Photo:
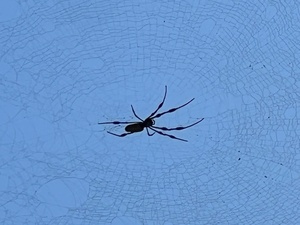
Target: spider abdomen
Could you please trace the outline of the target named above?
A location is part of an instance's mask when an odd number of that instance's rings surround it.
[[[143,123],[133,123],[135,124],[131,124],[125,127],[125,131],[133,133],[135,132],[139,132],[143,131],[144,128]]]

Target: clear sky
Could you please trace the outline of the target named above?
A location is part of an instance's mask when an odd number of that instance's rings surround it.
[[[299,98],[300,81],[299,56],[300,31],[299,12],[300,3],[285,1],[113,1],[79,0],[21,1],[0,1],[0,194],[0,224],[5,225],[31,224],[78,225],[110,224],[114,225],[247,224],[300,224],[300,209]],[[140,118],[145,119],[158,107],[164,96],[165,84],[168,90],[164,104],[160,112],[179,106],[195,98],[191,103],[175,112],[164,115],[154,121],[156,126],[170,128],[189,125],[204,117],[203,122],[184,130],[163,132],[189,141],[184,142],[158,134],[148,136],[146,130],[123,137],[116,137],[106,132],[122,134],[126,125],[97,124],[112,121],[133,122],[137,121],[131,110],[131,104]]]

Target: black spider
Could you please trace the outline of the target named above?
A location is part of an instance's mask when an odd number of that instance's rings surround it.
[[[107,131],[109,134],[114,135],[120,137],[124,137],[131,134],[143,131],[145,127],[148,135],[149,136],[151,136],[157,133],[161,135],[167,136],[171,138],[187,142],[187,140],[179,138],[176,137],[172,135],[166,134],[158,130],[168,131],[175,130],[182,130],[193,126],[201,122],[204,118],[203,118],[196,122],[190,125],[186,126],[181,126],[173,128],[160,127],[154,126],[155,122],[154,119],[160,117],[165,114],[173,112],[187,105],[194,100],[194,98],[192,99],[188,102],[180,106],[161,113],[156,114],[158,111],[163,105],[166,97],[167,91],[167,86],[165,86],[165,92],[163,100],[159,105],[157,109],[148,117],[144,120],[142,119],[136,114],[134,109],[132,105],[131,106],[132,111],[135,117],[139,119],[142,122],[123,122],[117,121],[109,122],[97,123],[100,124],[130,124],[125,127],[125,131],[127,131],[127,133],[120,134],[117,134]],[[148,129],[148,128],[155,132],[152,133],[151,135]]]

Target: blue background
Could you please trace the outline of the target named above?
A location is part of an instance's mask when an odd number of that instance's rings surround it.
[[[49,1],[10,1],[0,1],[0,223],[4,225],[29,224],[82,225],[95,224],[145,224],[156,225],[203,224],[300,224],[300,154],[299,127],[300,71],[299,64],[300,40],[299,3],[292,1],[102,1],[53,0]],[[136,121],[131,111],[130,104],[134,106],[138,115],[144,119],[156,109],[163,97],[165,84],[168,88],[168,93],[162,111],[178,106],[195,97],[191,104],[171,114],[167,114],[156,120],[156,125],[169,127],[184,126],[205,117],[201,123],[187,130],[167,132],[190,142],[185,143],[157,134],[150,138],[145,131],[121,138],[110,135],[106,131],[122,134],[125,126],[96,124],[107,121]]]

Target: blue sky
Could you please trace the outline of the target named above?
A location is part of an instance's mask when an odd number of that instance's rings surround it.
[[[300,159],[299,148],[299,77],[299,4],[286,1],[277,2],[243,1],[174,1],[53,1],[41,2],[12,0],[0,2],[0,114],[2,119],[0,129],[0,223],[4,225],[13,224],[134,224],[167,225],[190,224],[295,224],[300,223],[299,180]],[[179,106],[194,98],[193,102],[173,113],[166,114],[155,120],[155,125],[166,127],[185,126],[205,117],[201,123],[182,131],[172,131],[166,133],[189,141],[183,142],[157,134],[149,137],[145,131],[118,138],[106,132],[123,133],[125,125],[99,125],[98,122],[115,121],[136,121],[129,105],[133,105],[137,114],[144,119],[156,109],[163,98],[165,85],[169,88],[164,105],[159,112]]]

